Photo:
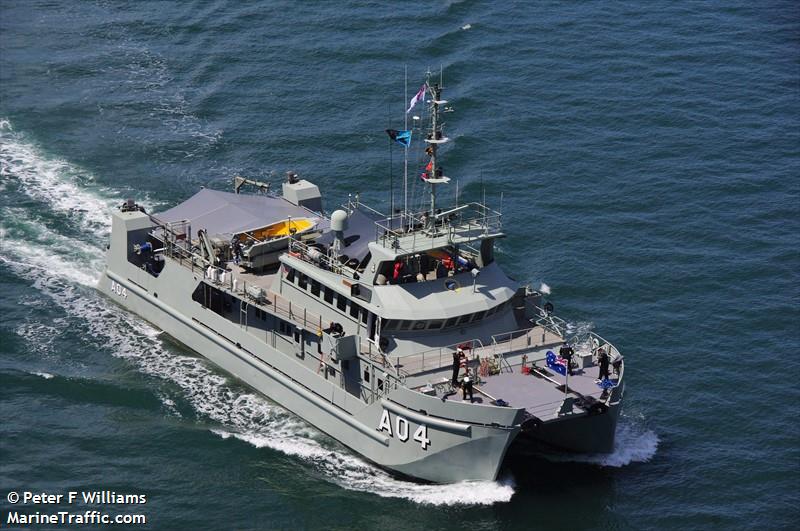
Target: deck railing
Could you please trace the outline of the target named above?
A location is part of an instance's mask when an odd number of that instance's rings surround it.
[[[468,203],[450,211],[432,216],[427,213],[413,213],[397,214],[375,221],[376,231],[375,241],[383,246],[408,253],[422,250],[435,244],[435,238],[445,236],[450,243],[458,239],[464,242],[476,239],[486,235],[499,233],[502,229],[501,214],[479,203]]]
[[[485,345],[477,338],[445,346],[433,348],[407,356],[395,356],[389,358],[399,374],[404,377],[438,370],[442,368],[452,366],[453,360],[452,354],[462,347],[471,365],[477,361],[477,356],[483,352]]]
[[[293,238],[289,243],[289,252],[298,258],[315,266],[352,279],[356,279],[356,270],[333,259],[324,252],[301,241]]]
[[[545,329],[538,327],[501,333],[491,336],[491,343],[487,345],[477,338],[427,350],[421,352],[403,356],[394,356],[389,358],[394,366],[398,368],[398,373],[405,377],[423,373],[436,371],[451,366],[453,353],[460,347],[464,350],[468,357],[470,364],[477,366],[480,358],[495,357],[501,365],[501,370],[508,372],[513,372],[513,368],[507,357],[511,355],[521,354],[545,346],[551,342],[556,344],[556,338],[547,338]],[[537,340],[540,330],[542,333],[541,340]]]
[[[492,335],[492,343],[493,354],[502,360],[503,365],[508,372],[513,372],[513,368],[507,357],[513,354],[519,354],[539,348],[541,348],[551,343],[556,343],[560,340],[560,336],[551,339],[553,340],[548,342],[547,333],[550,329],[539,326],[535,326],[530,328],[518,330]],[[538,338],[541,331],[541,339]]]

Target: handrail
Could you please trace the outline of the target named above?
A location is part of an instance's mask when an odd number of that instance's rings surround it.
[[[546,331],[548,329],[538,325],[533,327],[495,334],[491,336],[494,355],[502,360],[506,365],[510,372],[514,371],[507,359],[509,355],[539,348],[547,344],[545,334],[542,335],[541,345],[533,339],[533,332],[538,329],[542,328]],[[525,338],[525,343],[521,345],[515,346],[514,341],[521,338]],[[497,351],[505,346],[508,349],[504,351]]]
[[[565,336],[568,324],[564,319],[558,317],[542,308],[534,305],[534,308],[539,312],[539,318],[536,320],[536,324],[540,325],[550,330],[563,338]]]
[[[320,250],[316,259],[311,257],[310,252],[311,246],[299,240],[292,238],[289,243],[289,251],[298,254],[298,258],[305,262],[332,272],[355,280],[355,270],[337,262],[325,253]]]
[[[457,351],[458,348],[472,352],[473,356],[468,362],[472,364],[476,363],[478,355],[486,352],[486,349],[482,341],[478,338],[463,341],[440,347],[435,347],[427,350],[404,356],[399,356],[389,357],[390,361],[393,360],[393,365],[405,380],[408,376],[437,370],[452,364],[452,353]],[[411,370],[407,368],[410,366],[415,368]]]
[[[376,231],[375,241],[383,246],[408,252],[417,251],[417,235],[428,232],[428,236],[437,236],[446,235],[451,242],[458,236],[467,239],[477,239],[492,232],[500,232],[502,225],[501,218],[502,214],[479,203],[469,203],[452,210],[449,216],[431,215],[427,212],[421,213],[399,213],[375,221]],[[407,249],[402,247],[401,240],[411,237],[411,247]],[[403,229],[394,229],[395,225],[401,225]]]

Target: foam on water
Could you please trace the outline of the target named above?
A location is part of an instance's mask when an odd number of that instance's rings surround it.
[[[54,378],[54,375],[46,372],[41,372],[37,371],[35,372],[30,373],[32,374],[41,377],[47,380]]]
[[[0,227],[0,261],[8,263],[16,262],[18,266],[28,267],[35,273],[60,277],[85,286],[95,286],[104,261],[104,254],[99,247],[55,233],[33,220],[22,209],[2,208],[0,211],[3,221]]]
[[[348,489],[376,494],[382,497],[407,499],[420,504],[437,505],[489,505],[510,500],[514,492],[513,482],[509,479],[505,479],[499,482],[481,481],[463,481],[458,483],[442,485],[420,484],[398,480],[385,471],[366,462],[333,443],[328,444],[312,439],[285,437],[286,433],[267,431],[240,433],[233,433],[222,430],[211,430],[223,438],[234,437],[249,443],[258,448],[266,447],[300,457],[314,465],[336,484]]]
[[[121,33],[116,38],[116,49],[110,52],[118,61],[114,62],[112,77],[115,81],[111,83],[109,88],[113,90],[122,85],[125,92],[136,94],[144,108],[139,114],[149,120],[156,120],[168,134],[154,138],[144,139],[144,141],[158,145],[163,149],[176,141],[181,143],[181,152],[185,158],[191,158],[206,152],[212,146],[221,140],[223,131],[212,126],[192,112],[192,102],[186,98],[187,88],[177,84],[167,62],[161,54],[151,49],[147,44],[131,36],[125,28],[117,28]],[[143,141],[140,128],[136,128],[135,124],[119,124],[116,133],[129,138],[138,143]],[[135,127],[130,133],[125,130],[131,125]]]
[[[54,344],[64,328],[63,323],[53,323],[59,325],[58,327],[45,323],[33,321],[26,321],[18,326],[15,331],[17,335],[23,338],[31,350],[40,356],[49,357],[55,351]]]
[[[575,454],[550,454],[543,456],[547,459],[555,461],[567,461],[588,463],[605,467],[619,468],[635,463],[647,462],[655,456],[659,442],[659,436],[653,431],[645,427],[643,418],[630,416],[623,413],[617,426],[616,438],[613,452],[608,454],[593,454],[589,455]]]
[[[13,180],[20,184],[25,194],[48,205],[51,210],[72,218],[77,218],[83,227],[92,231],[107,232],[109,223],[109,210],[113,204],[118,201],[111,198],[101,198],[97,195],[86,191],[85,186],[94,180],[91,175],[60,159],[47,157],[32,143],[26,142],[21,134],[14,132],[8,120],[1,120],[0,125],[0,176],[5,184]]]
[[[601,454],[585,456],[583,461],[609,467],[620,467],[639,462],[647,462],[655,456],[658,447],[659,437],[654,431],[644,428],[632,421],[623,417],[622,421],[618,423],[614,451],[609,454]]]
[[[101,238],[106,238],[110,230],[110,209],[122,201],[119,192],[98,186],[90,173],[75,165],[58,158],[50,157],[21,133],[14,130],[10,122],[5,119],[0,119],[0,181],[5,191],[12,182],[18,184],[22,193],[34,200],[43,203],[50,212],[57,213],[74,222],[86,233]],[[151,209],[158,204],[145,197],[140,203]]]

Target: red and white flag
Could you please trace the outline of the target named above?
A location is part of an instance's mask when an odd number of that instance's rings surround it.
[[[418,102],[422,100],[424,96],[426,86],[424,83],[414,97],[410,100],[410,104],[408,109],[407,109],[406,113],[410,112]]]

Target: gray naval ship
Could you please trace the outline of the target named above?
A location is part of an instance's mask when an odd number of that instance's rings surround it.
[[[427,82],[417,96],[426,117],[418,129],[424,138],[424,185],[430,187],[430,203],[421,212],[405,208],[383,214],[353,197],[327,217],[318,186],[289,172],[280,194],[271,192],[269,184],[235,177],[233,193],[204,189],[175,207],[153,216],[130,199],[114,212],[106,268],[98,284],[103,292],[223,369],[369,460],[400,475],[432,482],[495,479],[507,456],[527,453],[531,449],[594,453],[612,452],[623,393],[624,363],[616,347],[591,331],[572,337],[566,322],[555,316],[546,289],[520,285],[504,273],[494,256],[494,242],[503,236],[500,213],[481,203],[457,203],[442,209],[436,202],[436,187],[447,183],[436,152],[447,141],[439,118],[442,85]],[[410,131],[386,131],[406,146],[410,145]],[[255,194],[241,193],[243,186],[256,186]]]

